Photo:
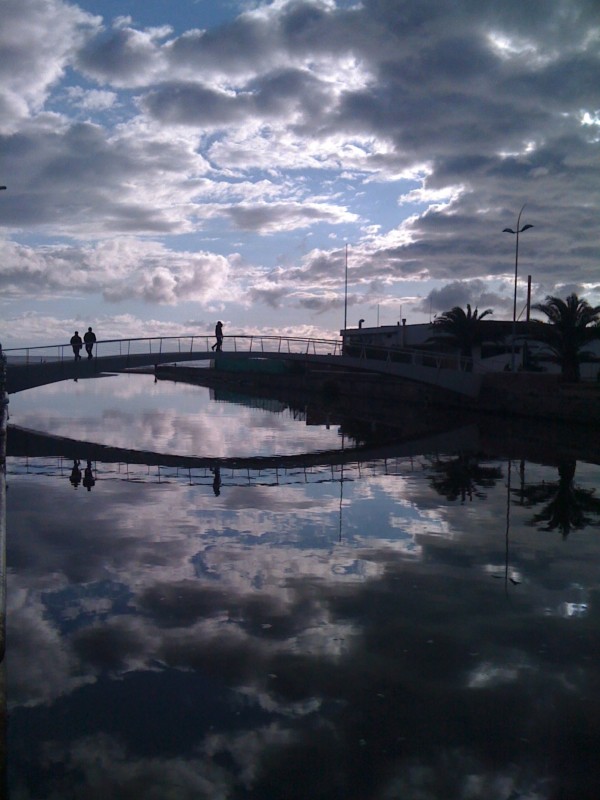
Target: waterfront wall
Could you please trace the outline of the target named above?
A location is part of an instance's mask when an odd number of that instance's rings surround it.
[[[6,389],[6,361],[0,344],[0,662],[4,661],[5,645],[6,586],[6,445],[8,414],[8,395]]]
[[[479,410],[503,414],[580,424],[588,427],[590,432],[599,430],[600,424],[600,384],[596,382],[565,383],[559,375],[521,372],[523,373],[493,373],[485,376],[477,406]]]
[[[6,633],[6,447],[8,412],[8,395],[6,389],[6,361],[0,344],[0,800],[7,797],[6,776],[7,751],[6,744],[6,725],[7,721],[6,706],[6,678],[5,655]]]
[[[591,433],[600,431],[600,382],[564,383],[558,374],[522,372],[498,372],[483,375],[479,397],[473,398],[432,385],[387,375],[333,368],[327,364],[298,375],[290,374],[274,375],[228,373],[224,370],[199,370],[193,367],[164,366],[156,370],[157,376],[173,380],[181,380],[209,385],[234,387],[238,390],[263,388],[269,392],[316,392],[325,397],[355,401],[360,398],[389,404],[386,412],[392,422],[394,415],[404,415],[406,404],[416,405],[425,415],[434,409],[459,409],[463,411],[488,413],[508,417],[517,417],[587,426]]]

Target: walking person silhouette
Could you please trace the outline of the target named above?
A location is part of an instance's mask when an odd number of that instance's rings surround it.
[[[215,333],[216,341],[211,348],[212,350],[216,350],[216,352],[222,352],[223,334],[223,323],[220,321],[218,321],[215,327]]]
[[[80,352],[83,342],[77,331],[75,331],[74,335],[70,338],[70,343],[72,347],[75,361],[81,359]]]
[[[96,341],[96,336],[92,329],[92,327],[88,327],[88,331],[84,334],[83,340],[85,344],[85,348],[88,355],[88,359],[92,359],[93,355],[92,356],[93,347]]]

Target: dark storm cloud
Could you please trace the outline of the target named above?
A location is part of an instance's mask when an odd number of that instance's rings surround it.
[[[430,292],[423,305],[426,312],[428,306],[434,311],[444,311],[457,306],[463,307],[470,303],[475,292],[483,290],[484,286],[481,281],[471,282],[468,283],[456,281],[438,290],[435,289]]]
[[[169,221],[169,214],[157,206],[156,197],[146,196],[146,189],[136,193],[134,184],[142,185],[141,175],[146,171],[146,180],[154,173],[175,176],[189,157],[167,144],[158,151],[153,143],[125,138],[109,141],[101,127],[90,123],[78,123],[50,131],[40,128],[2,138],[2,149],[5,157],[16,165],[12,172],[14,184],[11,188],[10,201],[2,211],[6,223],[17,225],[52,225],[60,229],[100,234],[104,232],[167,232],[176,230],[181,222]]]
[[[228,210],[228,214],[237,227],[243,230],[263,232],[273,231],[279,228],[288,228],[305,227],[317,221],[327,221],[334,222],[341,216],[335,213],[335,208],[321,208],[305,203],[306,204],[265,205],[245,206],[240,204],[232,207]]]
[[[259,14],[245,13],[229,25],[206,31],[190,31],[169,43],[167,53],[172,67],[184,70],[205,70],[234,75],[243,75],[268,70],[281,59],[282,55],[302,56],[306,54],[338,52],[347,53],[352,51],[354,41],[363,39],[360,29],[355,23],[362,24],[365,20],[354,12],[332,12],[331,8],[317,2],[293,2],[276,9],[264,7]]]
[[[116,85],[122,85],[135,81],[141,76],[147,79],[152,72],[156,51],[151,38],[145,33],[126,28],[113,30],[102,34],[89,42],[78,53],[78,65],[81,70],[91,75],[98,77],[107,82],[112,82]]]
[[[246,116],[248,103],[246,98],[241,99],[195,84],[167,84],[152,92],[144,99],[144,107],[147,112],[163,122],[179,124],[213,126],[222,126],[236,121],[240,121]]]
[[[280,308],[288,294],[288,288],[283,286],[281,287],[267,287],[263,288],[259,287],[254,287],[251,289],[249,294],[251,302],[259,302],[271,307],[272,308]]]
[[[311,4],[289,4],[269,36],[273,55],[282,41],[294,54],[330,55],[347,52],[348,41],[341,43],[339,33],[347,25],[352,24],[351,52],[362,57],[376,78],[367,89],[346,89],[337,101],[322,105],[305,128],[308,136],[322,130],[390,136],[396,144],[395,157],[397,167],[418,163],[431,164],[425,187],[463,186],[462,193],[450,213],[445,209],[413,223],[418,242],[398,247],[396,261],[389,250],[373,255],[373,263],[385,271],[386,262],[398,276],[414,274],[415,266],[425,267],[430,276],[445,279],[507,272],[504,253],[482,244],[483,222],[500,232],[519,208],[519,200],[529,199],[529,214],[544,217],[544,228],[552,233],[535,245],[537,261],[560,278],[567,262],[579,257],[578,269],[590,276],[595,267],[592,251],[568,254],[556,261],[557,245],[566,251],[576,245],[567,232],[579,228],[585,236],[595,236],[593,224],[583,209],[598,207],[600,179],[594,136],[579,125],[580,109],[593,109],[595,78],[599,71],[598,50],[588,30],[599,22],[591,4],[546,3],[534,13],[520,11],[517,25],[509,7],[465,3],[457,8],[434,2],[416,10],[413,4],[367,3],[362,10],[332,12]],[[472,228],[475,205],[497,207],[496,218],[488,210],[471,237],[465,234]],[[208,43],[201,36],[196,42],[198,57]],[[572,199],[565,210],[565,195]]]
[[[141,103],[147,113],[161,122],[209,128],[243,123],[253,116],[264,121],[280,118],[286,119],[292,111],[301,109],[304,115],[315,115],[328,95],[320,83],[306,71],[288,69],[275,71],[249,82],[237,93],[217,91],[196,82],[167,83],[148,93]]]

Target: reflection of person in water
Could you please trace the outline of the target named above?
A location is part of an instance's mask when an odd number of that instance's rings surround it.
[[[93,476],[92,468],[92,464],[90,460],[88,460],[87,465],[85,469],[83,481],[83,486],[87,488],[88,492],[90,491],[95,484],[95,480]]]
[[[78,459],[74,459],[72,468],[70,476],[70,481],[75,489],[78,487],[81,482],[82,478],[82,474],[80,468],[80,462]]]
[[[220,467],[217,466],[211,470],[214,474],[213,485],[213,489],[215,496],[220,496],[221,478],[220,471]]]

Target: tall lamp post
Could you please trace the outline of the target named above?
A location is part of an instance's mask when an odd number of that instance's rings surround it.
[[[517,293],[518,269],[519,234],[530,228],[535,227],[529,223],[520,228],[520,220],[525,204],[520,209],[517,221],[516,230],[509,228],[502,229],[503,231],[511,234],[516,235],[515,264],[514,290],[513,307],[512,343],[511,367],[511,371],[515,372],[516,367],[515,360],[516,334],[516,315]]]
[[[344,306],[344,331],[347,327],[347,312],[348,290],[348,243],[345,246],[345,283]]]

